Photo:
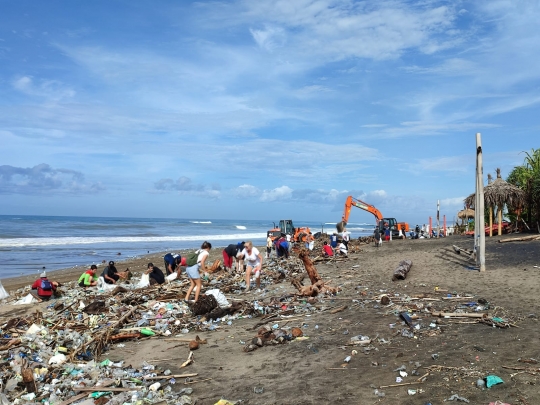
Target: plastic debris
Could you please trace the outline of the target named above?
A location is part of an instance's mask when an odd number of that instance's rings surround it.
[[[485,379],[487,388],[491,388],[494,385],[500,384],[505,382],[498,376],[494,375],[488,375]]]
[[[454,394],[452,396],[445,400],[446,401],[456,401],[468,403],[471,402],[466,398],[458,396],[460,395]]]

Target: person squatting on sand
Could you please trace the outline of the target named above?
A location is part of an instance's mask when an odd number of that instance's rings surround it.
[[[178,270],[177,268],[181,265],[182,261],[182,257],[178,254],[174,253],[167,253],[164,257],[164,264],[167,275],[169,275],[173,273]],[[180,275],[179,273],[178,276]]]
[[[56,290],[59,284],[54,281],[49,281],[47,277],[45,270],[40,276],[40,278],[33,283],[31,287],[31,294],[40,298],[44,300],[49,300],[53,294]]]
[[[154,263],[148,263],[147,267],[147,271],[145,273],[149,275],[149,279],[150,283],[151,286],[156,285],[160,285],[165,283],[165,277],[162,271],[157,267],[152,264]]]
[[[236,244],[230,244],[224,249],[222,253],[224,262],[224,267],[229,270],[232,269],[233,259],[236,259],[237,263],[237,270],[241,270],[240,262],[242,262],[242,258],[240,254],[244,248],[245,241],[244,243],[243,241]]]
[[[78,282],[79,286],[84,288],[92,286],[96,286],[97,284],[98,277],[96,273],[97,269],[97,265],[92,265],[90,269],[89,269],[79,277]]]
[[[245,281],[246,285],[246,291],[250,290],[250,282],[252,272],[255,276],[256,282],[258,290],[260,291],[260,275],[262,268],[263,259],[258,249],[254,247],[251,241],[245,242],[245,247],[242,253],[247,264],[246,271]]]
[[[327,241],[324,241],[323,248],[322,246],[323,256],[326,257],[332,257],[334,254],[332,247],[330,245],[329,246]]]
[[[116,269],[114,261],[109,261],[108,265],[103,271],[101,275],[104,279],[105,283],[110,284],[114,284],[121,279],[124,280],[128,278],[130,274],[129,269],[124,272],[120,272]]]
[[[186,272],[190,280],[190,286],[186,294],[185,300],[188,301],[191,293],[196,286],[195,297],[194,301],[197,303],[201,289],[201,282],[199,270],[200,267],[205,268],[206,259],[208,258],[210,250],[212,246],[210,242],[204,241],[201,246],[201,249],[195,253],[198,253],[197,262],[195,265],[187,267]]]

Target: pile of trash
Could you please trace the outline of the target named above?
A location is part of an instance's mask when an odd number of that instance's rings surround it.
[[[230,325],[237,319],[261,317],[258,335],[252,342],[244,346],[244,351],[250,351],[267,344],[280,344],[303,338],[301,329],[264,325],[293,315],[310,313],[320,310],[314,298],[307,299],[289,292],[281,283],[292,278],[298,283],[299,275],[305,271],[301,260],[292,257],[288,260],[269,259],[265,262],[262,283],[267,288],[258,297],[246,295],[244,276],[223,270],[202,274],[203,288],[197,303],[183,300],[189,281],[183,278],[160,286],[139,287],[140,281],[136,277],[111,289],[100,287],[82,289],[77,287],[75,281],[63,285],[59,292],[60,297],[53,297],[48,306],[26,316],[18,316],[1,321],[0,328],[0,380],[1,386],[0,405],[40,403],[53,405],[61,403],[92,404],[101,397],[108,397],[108,404],[140,404],[174,400],[174,404],[190,404],[191,387],[176,392],[172,387],[176,378],[192,378],[190,374],[173,376],[166,370],[155,369],[153,365],[143,363],[139,369],[126,367],[122,362],[112,362],[101,357],[113,344],[117,345],[124,341],[144,338],[157,339],[170,336],[180,339],[190,332],[209,332]],[[29,287],[18,290],[2,302],[21,305],[29,294]],[[189,342],[190,350],[196,350],[203,341],[198,339]]]

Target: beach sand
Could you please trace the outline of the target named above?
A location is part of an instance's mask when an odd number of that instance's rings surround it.
[[[467,269],[467,262],[451,250],[452,243],[464,248],[472,248],[472,239],[454,236],[437,240],[397,240],[379,247],[364,245],[362,251],[343,261],[316,264],[319,274],[343,291],[334,299],[321,299],[317,305],[322,309],[348,306],[342,312],[333,313],[329,310],[315,312],[310,315],[295,314],[286,325],[302,327],[308,339],[275,346],[266,346],[249,353],[244,352],[240,341],[249,342],[257,333],[252,329],[261,319],[239,319],[212,332],[190,332],[189,336],[199,335],[210,342],[194,353],[195,363],[183,369],[178,368],[187,358],[190,350],[177,342],[154,339],[124,342],[124,348],[113,347],[101,357],[140,367],[143,359],[177,374],[183,372],[198,373],[196,380],[209,380],[189,385],[177,380],[174,391],[189,386],[195,390],[191,396],[199,405],[214,404],[221,398],[248,404],[426,404],[440,404],[454,394],[468,399],[471,404],[487,404],[497,400],[513,404],[536,404],[540,395],[537,373],[521,373],[502,366],[539,368],[539,364],[520,363],[519,359],[540,359],[538,320],[540,313],[540,269],[532,266],[540,265],[540,241],[499,243],[497,237],[487,238],[486,273],[481,273]],[[386,293],[395,299],[422,294],[437,300],[434,305],[445,305],[450,312],[463,301],[441,301],[447,292],[435,291],[436,287],[451,293],[474,296],[470,302],[484,297],[491,305],[490,314],[512,319],[517,327],[502,329],[478,323],[473,319],[439,319],[439,330],[427,331],[425,327],[436,319],[421,309],[414,310],[424,327],[414,338],[402,337],[399,330],[406,328],[392,312],[393,306],[383,306],[371,298]],[[117,266],[121,271],[127,266],[136,271],[144,269],[148,260],[162,266],[161,254],[124,262]],[[414,264],[406,280],[392,281],[393,272],[400,260],[411,259]],[[409,374],[402,382],[414,384],[380,389],[386,395],[380,398],[373,393],[377,386],[395,384],[398,373],[394,370],[403,365]],[[475,387],[477,379],[490,374],[499,375],[505,382],[484,391]],[[357,335],[368,335],[374,342],[371,350],[348,346],[349,338]],[[82,270],[51,272],[51,279],[62,281],[78,277]],[[33,281],[33,277],[3,280],[6,289],[18,288]],[[263,298],[257,293],[247,293],[237,297],[251,300]],[[419,376],[410,376],[414,369],[420,376],[430,372],[424,383],[415,383]],[[295,289],[285,280],[280,286],[291,293]],[[347,365],[344,360],[355,348],[358,352]],[[213,249],[212,258],[221,258],[221,249]],[[414,396],[408,395],[408,389],[418,390]],[[276,286],[269,286],[268,300]]]

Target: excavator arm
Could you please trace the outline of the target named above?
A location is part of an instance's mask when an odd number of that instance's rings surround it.
[[[371,213],[376,217],[377,225],[383,218],[381,212],[374,206],[364,202],[349,195],[346,200],[341,222],[337,223],[336,226],[338,232],[342,232],[345,226],[347,225],[350,213],[351,208],[354,206],[361,209]]]

